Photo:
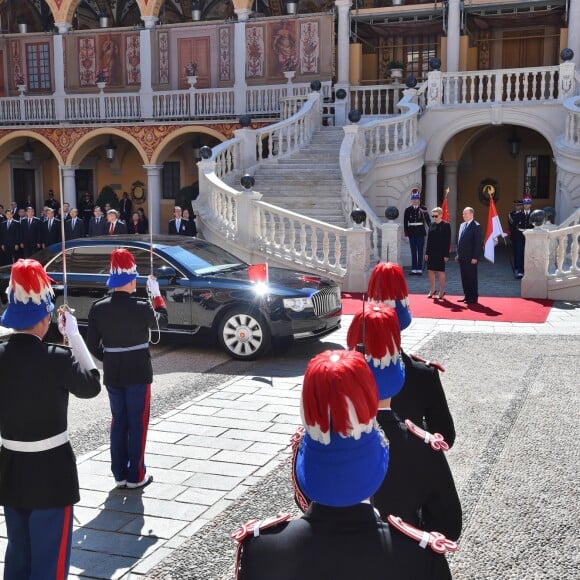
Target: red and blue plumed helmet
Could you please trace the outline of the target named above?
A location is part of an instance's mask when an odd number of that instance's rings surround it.
[[[411,324],[412,318],[411,312],[409,307],[408,288],[402,268],[398,264],[391,262],[379,262],[372,270],[368,285],[367,293],[369,301],[381,302],[396,310],[399,323],[399,327],[401,331],[405,329]]]
[[[123,286],[136,279],[138,275],[135,260],[132,254],[126,249],[120,248],[121,249],[116,249],[111,253],[110,274],[106,283],[108,288],[118,288]]]

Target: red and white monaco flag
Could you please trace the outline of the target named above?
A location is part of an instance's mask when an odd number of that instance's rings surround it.
[[[490,197],[490,201],[488,219],[484,247],[484,257],[491,262],[494,263],[495,259],[495,246],[499,237],[505,237],[506,235],[501,226],[499,218],[493,198],[494,197]]]

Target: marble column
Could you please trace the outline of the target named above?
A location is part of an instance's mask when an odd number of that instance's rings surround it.
[[[71,208],[77,207],[76,183],[75,179],[77,166],[61,166],[60,169],[62,173],[62,182],[61,201],[64,203],[69,203]]]
[[[580,0],[569,0],[568,15],[568,41],[567,46],[574,51],[574,61],[576,65],[576,69],[580,68]]]
[[[63,33],[67,32],[68,28],[59,25],[59,34],[55,34],[53,37],[54,65],[54,75],[55,89],[53,94],[54,98],[56,119],[60,121],[65,121],[65,110],[64,55],[64,50]],[[61,29],[64,31],[61,33]]]
[[[429,211],[437,206],[437,178],[439,161],[427,161],[425,164],[425,203]]]
[[[457,72],[459,68],[460,42],[460,0],[448,0],[447,27],[447,48],[446,52],[447,72]]]
[[[445,189],[449,188],[448,200],[449,216],[452,235],[452,243],[455,245],[457,228],[458,226],[457,209],[458,187],[457,185],[458,161],[449,161],[445,163],[444,179]],[[481,216],[478,216],[478,221],[481,221]]]
[[[347,89],[349,85],[350,47],[349,49],[350,29],[350,21],[349,16],[350,8],[352,4],[352,0],[336,0],[335,3],[338,13],[337,63],[337,77],[336,88],[342,88]]]
[[[242,115],[246,113],[246,94],[248,89],[246,81],[246,23],[252,10],[245,8],[234,8],[236,14],[238,19],[234,26],[234,74],[235,78],[234,87],[234,111],[236,115]]]
[[[161,232],[160,228],[161,194],[162,187],[161,180],[161,172],[163,168],[163,165],[145,165],[143,166],[147,173],[147,185],[148,213],[150,233],[157,234]]]
[[[152,68],[151,64],[153,60],[151,36],[152,38],[152,29],[151,20],[145,20],[145,28],[140,31],[140,52],[141,56],[140,65],[141,85],[140,90],[141,110],[143,119],[151,119],[153,116],[153,99],[152,76]]]

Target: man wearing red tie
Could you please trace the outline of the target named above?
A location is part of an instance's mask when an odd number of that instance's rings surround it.
[[[110,235],[127,234],[127,229],[125,223],[120,221],[118,218],[119,214],[116,209],[111,209],[107,211],[107,223],[108,221],[107,230],[107,234]]]

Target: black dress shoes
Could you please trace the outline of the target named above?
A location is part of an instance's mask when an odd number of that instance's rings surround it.
[[[465,300],[464,302],[467,304],[477,304],[478,302],[478,300]]]
[[[460,299],[456,300],[459,302],[466,302],[466,298],[462,298]]]

